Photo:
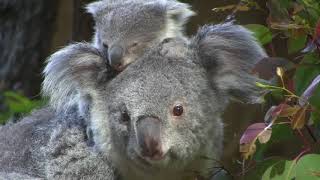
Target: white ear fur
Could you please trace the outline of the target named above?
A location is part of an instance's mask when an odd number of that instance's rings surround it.
[[[111,6],[112,1],[108,0],[102,0],[88,4],[85,8],[87,10],[85,11],[91,14],[94,18],[98,16],[101,12],[108,8],[108,6]]]
[[[44,95],[50,97],[50,104],[58,110],[66,110],[73,105],[77,103],[79,94],[86,94],[95,91],[97,84],[99,80],[98,77],[107,69],[105,61],[98,51],[91,44],[83,43],[79,43],[70,45],[58,51],[49,57],[48,62],[43,72],[44,76],[42,91]]]
[[[102,2],[100,1],[96,2],[94,2],[89,4],[85,7],[86,11],[94,16],[96,15],[97,11],[99,11],[100,8],[99,7],[101,6]]]
[[[186,23],[189,19],[190,17],[195,15],[196,13],[189,8],[191,7],[187,4],[174,1],[168,1],[166,2],[167,8],[167,13],[170,18],[175,21],[175,23],[182,25]]]

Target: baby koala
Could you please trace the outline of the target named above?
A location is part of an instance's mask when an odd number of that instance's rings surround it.
[[[126,66],[134,61],[144,53],[145,49],[152,46],[152,44],[157,44],[167,38],[184,37],[183,30],[183,26],[189,18],[195,14],[187,4],[179,2],[175,0],[101,0],[90,4],[86,7],[88,12],[93,15],[95,22],[95,33],[93,42],[94,46],[100,50],[108,61],[111,66],[121,72]]]
[[[101,0],[87,5],[87,11],[94,16],[95,24],[95,33],[92,45],[89,49],[94,49],[103,56],[109,69],[113,69],[115,73],[124,70],[126,66],[134,61],[144,53],[145,49],[149,48],[154,44],[158,44],[164,39],[178,37],[184,39],[183,26],[190,17],[195,14],[187,4],[181,3],[175,0]],[[88,92],[82,91],[75,89],[67,95],[69,100],[67,104],[77,104],[80,116],[84,117],[88,126],[90,126],[90,111],[92,103],[91,97]],[[71,45],[53,54],[48,60],[56,62],[73,57],[79,57],[79,51]],[[87,132],[89,140],[91,136],[90,127]],[[57,109],[63,111],[67,110],[62,106]],[[51,66],[48,66],[45,71],[50,70]]]

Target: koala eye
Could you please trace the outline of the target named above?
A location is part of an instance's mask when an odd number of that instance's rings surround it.
[[[178,104],[174,106],[173,109],[173,115],[176,116],[181,116],[183,113],[183,106],[180,104]]]
[[[108,49],[108,45],[104,43],[103,42],[103,47],[106,49]]]
[[[135,47],[138,46],[138,43],[136,42],[132,44],[131,47]]]
[[[120,122],[123,124],[128,124],[130,120],[130,117],[127,111],[128,110],[125,110],[121,111],[121,117]]]

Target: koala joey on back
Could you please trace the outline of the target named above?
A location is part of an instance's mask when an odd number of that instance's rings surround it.
[[[93,44],[101,53],[110,66],[118,71],[122,71],[126,66],[142,55],[146,48],[150,48],[152,44],[156,44],[167,38],[179,37],[184,38],[183,26],[190,17],[194,15],[194,13],[187,4],[179,2],[175,0],[103,0],[91,3],[86,7],[88,12],[94,17],[95,25],[95,33],[93,41]],[[91,101],[91,97],[87,94],[79,92],[73,92],[74,101],[69,102],[77,102],[81,116],[86,117],[88,125],[90,123],[90,117],[87,117],[89,113],[92,102]],[[69,55],[73,56],[75,52],[63,50],[63,54],[57,54],[50,58],[59,59]]]
[[[150,47],[153,44],[161,42],[163,39],[177,37],[183,37],[183,26],[190,17],[194,15],[194,13],[187,4],[179,2],[175,0],[101,0],[90,4],[86,7],[88,12],[93,15],[95,22],[95,33],[93,43],[95,47],[102,51],[108,60],[111,66],[121,71],[129,64],[142,55],[146,48]]]
[[[88,94],[92,97],[92,107],[90,112],[91,124],[95,146],[96,155],[84,147],[74,150],[78,156],[71,158],[64,146],[72,149],[81,139],[76,142],[62,143],[53,141],[54,146],[61,146],[62,154],[54,154],[55,160],[64,161],[67,167],[59,167],[61,163],[54,163],[50,160],[46,160],[50,165],[51,174],[58,178],[66,178],[71,173],[73,177],[80,177],[80,173],[86,173],[85,177],[113,180],[117,179],[130,180],[152,179],[157,180],[193,180],[197,178],[210,179],[211,174],[215,171],[223,150],[223,123],[220,117],[230,99],[236,99],[244,102],[253,103],[258,102],[261,92],[254,83],[261,80],[249,73],[256,62],[266,57],[265,53],[252,36],[250,32],[241,26],[229,23],[225,24],[203,26],[192,39],[177,38],[167,39],[153,47],[119,74],[114,74],[106,64],[103,56],[89,44],[82,43],[69,46],[62,51],[75,53],[59,59],[54,58],[50,59],[44,73],[45,77],[43,88],[44,93],[50,97],[53,107],[61,107],[68,108],[69,96],[75,89]],[[92,168],[98,162],[100,169],[104,169],[109,175],[97,173]],[[48,126],[41,129],[52,128],[57,129],[57,126]],[[80,165],[82,170],[72,170]],[[59,131],[62,134],[67,131]],[[54,172],[58,169],[63,171]],[[44,149],[51,146],[47,145]]]

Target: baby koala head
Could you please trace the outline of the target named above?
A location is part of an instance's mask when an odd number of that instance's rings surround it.
[[[92,3],[87,6],[87,11],[93,15],[95,22],[95,34],[94,43],[96,47],[102,51],[112,66],[119,70],[123,70],[127,65],[142,55],[145,49],[155,43],[159,43],[166,38],[179,36],[183,36],[183,26],[190,16],[194,14],[189,8],[188,4],[181,3],[174,0],[122,0],[120,1],[106,0],[96,2]]]
[[[113,163],[124,179],[185,179],[199,175],[209,177],[208,170],[216,166],[217,161],[221,155],[223,138],[223,124],[220,117],[229,99],[233,98],[246,102],[255,102],[261,94],[255,83],[258,79],[249,73],[256,62],[266,56],[264,52],[252,37],[250,33],[240,26],[229,24],[224,24],[213,26],[206,26],[200,29],[196,36],[190,40],[179,38],[167,39],[150,49],[141,57],[120,73],[111,77],[102,56],[93,49],[87,48],[83,45],[78,48],[77,57],[65,61],[49,62],[48,67],[63,63],[58,69],[60,80],[55,80],[57,72],[47,69],[45,79],[52,77],[50,83],[56,88],[49,88],[47,80],[43,86],[57,91],[50,91],[49,95],[58,94],[64,91],[72,91],[76,88],[87,93],[92,97],[91,120],[91,126],[96,147],[103,154],[110,157]],[[54,95],[58,100],[63,96]],[[77,82],[72,84],[67,82]]]

